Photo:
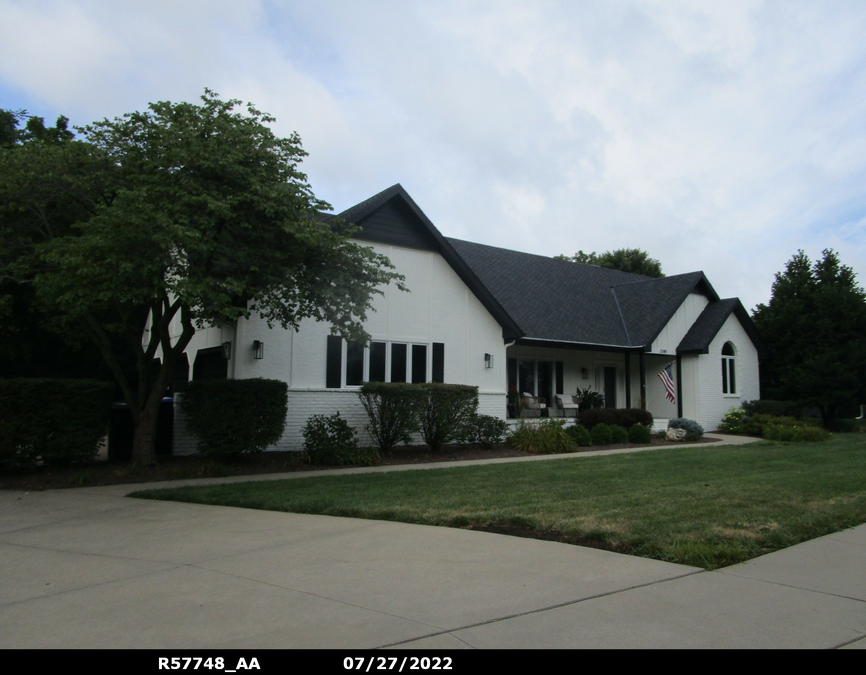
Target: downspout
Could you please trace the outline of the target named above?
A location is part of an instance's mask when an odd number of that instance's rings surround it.
[[[641,410],[647,410],[646,401],[646,383],[645,360],[645,355],[642,350],[639,354],[640,386],[641,398]]]
[[[677,380],[676,384],[677,390],[677,410],[679,419],[683,417],[683,401],[682,380],[681,365],[682,361],[680,352],[676,354],[676,374]]]

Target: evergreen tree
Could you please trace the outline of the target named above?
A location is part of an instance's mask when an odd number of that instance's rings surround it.
[[[813,264],[803,251],[799,251],[786,265],[784,272],[777,273],[769,303],[758,305],[753,314],[754,322],[767,346],[770,355],[762,370],[762,388],[768,398],[793,400],[804,406],[813,406],[820,409],[825,427],[832,428],[841,411],[866,399],[866,292],[858,286],[852,269],[842,264],[834,250],[823,251],[823,258]]]

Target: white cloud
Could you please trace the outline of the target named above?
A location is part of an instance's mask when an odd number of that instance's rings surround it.
[[[299,132],[310,155],[304,166],[317,193],[340,209],[400,181],[445,234],[545,254],[639,246],[661,260],[668,273],[704,269],[722,296],[740,295],[747,307],[767,299],[773,276],[800,246],[815,256],[827,245],[838,249],[843,261],[866,273],[863,236],[866,201],[862,188],[866,165],[866,51],[866,7],[854,3],[638,1],[626,2],[350,2],[296,3],[219,0],[180,2],[0,2],[0,87],[25,106],[48,117],[63,113],[80,122],[144,107],[149,100],[194,100],[207,85],[226,97],[240,97],[277,116],[277,133]]]

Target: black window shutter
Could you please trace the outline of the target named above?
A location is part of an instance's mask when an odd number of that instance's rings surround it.
[[[327,338],[326,378],[326,388],[341,388],[342,380],[342,339],[340,336],[330,335]]]
[[[432,348],[432,382],[437,383],[444,383],[444,343],[433,343]]]
[[[556,370],[556,394],[561,396],[564,392],[564,365],[562,361],[557,361],[555,366]]]

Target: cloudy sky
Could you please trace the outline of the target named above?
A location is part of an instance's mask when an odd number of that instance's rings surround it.
[[[299,133],[309,156],[303,166],[317,195],[340,211],[399,181],[444,235],[546,255],[638,246],[660,260],[668,275],[702,269],[722,297],[739,296],[748,309],[769,299],[773,276],[800,247],[814,258],[829,246],[866,281],[866,3],[859,0],[777,1],[577,0],[552,1],[272,0],[0,0],[0,108],[25,110],[52,120],[63,113],[78,125],[140,109],[157,100],[194,101],[207,86],[226,98],[239,98],[275,115],[277,134]]]

